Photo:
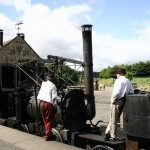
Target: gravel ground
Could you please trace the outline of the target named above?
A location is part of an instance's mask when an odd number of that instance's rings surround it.
[[[95,99],[96,114],[92,121],[93,124],[95,124],[98,122],[96,121],[102,120],[103,122],[99,124],[99,125],[103,135],[105,134],[104,132],[109,121],[110,111],[110,100],[113,88],[112,87],[108,87],[104,90],[98,91],[94,91]],[[117,128],[118,132],[118,136],[120,137],[124,137],[123,132],[123,116],[121,115],[120,119],[120,123],[121,123],[119,128]]]
[[[109,119],[110,105],[110,99],[112,92],[112,88],[108,87],[104,90],[98,91],[94,91],[95,99],[96,115],[92,121],[94,123],[95,123],[100,120],[102,120],[105,124],[108,123]]]

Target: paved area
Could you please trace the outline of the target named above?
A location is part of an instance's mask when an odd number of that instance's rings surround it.
[[[78,148],[64,144],[57,142],[58,143],[54,142],[56,141],[46,142],[40,137],[22,132],[15,130],[2,126],[0,126],[0,150],[47,150],[45,149],[58,150],[79,150],[79,148]],[[95,93],[95,101],[96,111],[96,115],[92,121],[94,125],[95,124],[100,120],[105,121],[99,125],[105,124],[106,126],[109,119],[110,101],[110,97],[112,92],[112,88],[106,88],[105,90],[97,91],[93,92]]]
[[[95,124],[100,120],[104,121],[100,123],[98,125],[100,128],[103,136],[105,133],[104,134],[107,125],[109,121],[110,111],[110,100],[113,88],[111,87],[106,87],[106,89],[104,90],[98,91],[94,91],[95,99],[96,114],[97,115],[93,118],[92,123]],[[123,117],[121,114],[120,121],[120,125],[118,122],[118,125],[122,128],[118,128],[118,136],[120,137],[124,137],[123,132]]]
[[[0,140],[0,150],[25,150],[23,149],[18,147],[10,143],[6,142],[2,140]]]
[[[69,145],[54,141],[49,142],[45,142],[45,140],[41,137],[33,135],[23,132],[16,130],[3,126],[0,125],[0,150],[80,150],[82,149]]]
[[[92,121],[95,123],[99,120],[101,120],[106,124],[109,120],[110,103],[110,99],[112,92],[112,88],[108,87],[104,90],[98,91],[96,91],[94,92],[95,98],[96,114],[96,115]]]

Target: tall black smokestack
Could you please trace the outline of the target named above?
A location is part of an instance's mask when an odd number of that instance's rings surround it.
[[[93,65],[92,48],[92,25],[83,25],[81,26],[82,28],[83,44],[83,48],[84,70],[84,76],[85,88],[85,92],[87,100],[87,116],[89,120],[92,120],[95,116],[95,99],[94,94],[93,77]]]
[[[0,47],[4,46],[3,45],[3,30],[0,29]]]

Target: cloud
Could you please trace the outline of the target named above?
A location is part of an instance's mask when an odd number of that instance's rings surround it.
[[[14,26],[19,20],[23,20],[23,25],[20,26],[21,30],[19,31],[25,33],[25,39],[29,44],[42,58],[46,58],[48,54],[49,55],[55,55],[72,59],[83,60],[83,53],[82,32],[80,26],[83,24],[87,24],[91,23],[94,27],[94,21],[92,17],[92,13],[93,9],[87,4],[76,5],[72,5],[67,7],[63,6],[52,9],[48,6],[41,3],[32,5],[29,0],[22,0],[20,5],[18,1],[12,0],[0,0],[0,4],[11,5],[15,8],[17,12],[22,11],[22,12],[17,21],[12,19],[8,17],[3,14],[0,14],[1,27],[11,34],[12,32],[14,36],[17,31]],[[141,28],[136,29],[138,37],[130,39],[122,39],[114,38],[113,34],[107,33],[103,34],[93,29],[92,33],[93,51],[93,65],[94,71],[99,71],[109,66],[124,64],[131,64],[136,62],[141,61],[149,60],[150,52],[150,21],[144,21],[139,23]]]
[[[0,13],[0,30],[1,28],[4,32],[4,40],[7,40],[13,37],[12,33],[13,34],[15,33],[13,33],[15,22],[11,21],[9,18],[4,15]]]
[[[78,5],[67,7],[62,7],[55,9],[51,10],[50,8],[45,5],[39,4],[30,7],[30,9],[26,10],[22,19],[24,23],[23,26],[23,31],[24,31],[26,35],[26,39],[37,52],[40,56],[45,58],[48,55],[60,55],[68,57],[72,57],[72,54],[75,53],[74,58],[83,59],[81,58],[82,52],[82,35],[80,30],[77,30],[80,28],[80,24],[78,21],[78,17],[85,19],[84,16],[85,13],[91,9],[86,5]]]
[[[30,0],[0,0],[0,4],[5,5],[13,6],[16,10],[20,12],[20,11],[24,11],[26,8],[27,10],[27,8],[30,4]]]
[[[109,66],[119,65],[124,64],[132,64],[140,61],[144,61],[149,60],[150,50],[149,48],[150,46],[149,42],[150,38],[150,37],[146,36],[150,34],[149,26],[146,26],[142,29],[144,30],[140,30],[142,34],[140,34],[140,36],[136,38],[127,40],[119,39],[114,38],[113,36],[109,34],[101,35],[94,33],[97,34],[93,36],[94,42],[94,48],[93,52],[95,61],[95,68],[96,70],[100,70]]]
[[[0,4],[5,5],[11,5],[12,4],[12,0],[0,0]]]

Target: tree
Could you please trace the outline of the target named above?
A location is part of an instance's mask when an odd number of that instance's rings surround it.
[[[150,61],[144,62],[138,61],[140,62],[131,65],[127,65],[123,64],[119,66],[120,65],[114,65],[116,66],[106,68],[102,70],[99,74],[101,78],[105,78],[105,79],[113,77],[115,77],[115,73],[117,69],[117,68],[121,67],[125,69],[126,69],[127,74],[125,75],[129,77],[128,78],[132,79],[134,77],[149,77],[150,75]]]
[[[134,79],[133,78],[133,76],[132,72],[127,72],[125,76],[130,80]]]
[[[57,79],[57,83],[59,83],[61,85],[66,85],[64,86],[71,85],[76,85],[78,83],[79,79],[76,70],[73,69],[68,66],[69,65],[64,64],[58,65],[54,65],[51,63],[46,63],[45,66],[48,70],[47,71],[47,72],[51,72],[54,73]]]

